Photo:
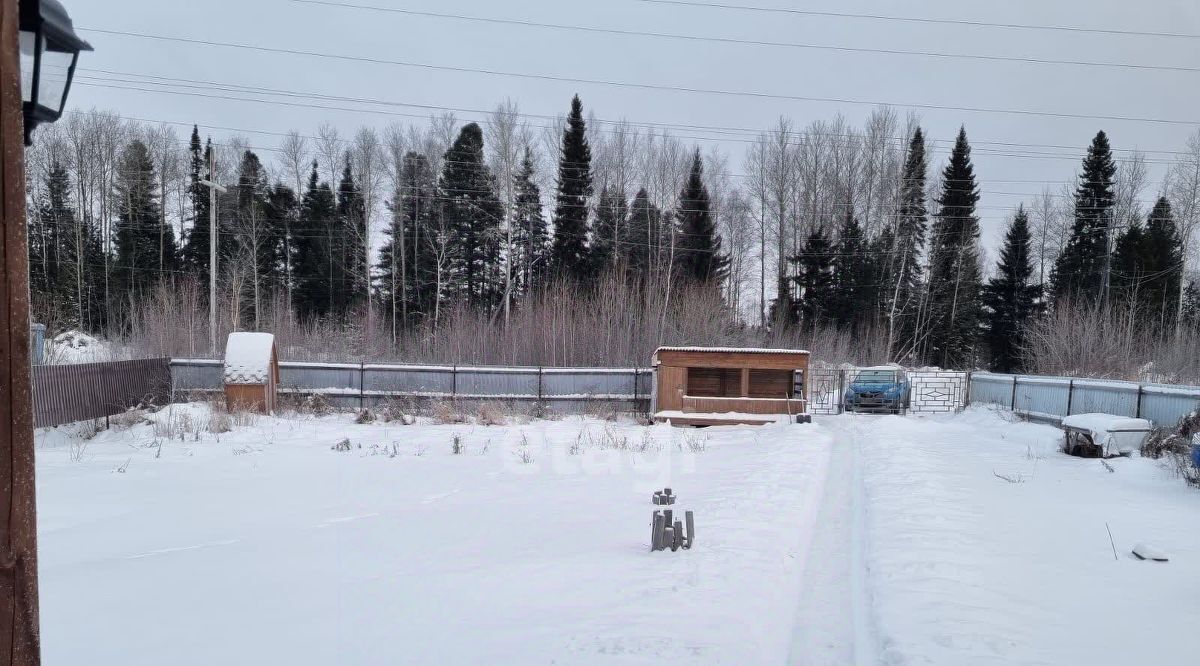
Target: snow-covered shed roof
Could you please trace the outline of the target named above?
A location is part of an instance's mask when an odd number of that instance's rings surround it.
[[[247,332],[233,332],[228,336],[224,365],[224,380],[226,384],[267,384],[269,376],[274,345],[274,335],[269,333]]]
[[[810,352],[806,350],[790,349],[754,348],[728,347],[677,346],[662,346],[657,349],[655,353],[664,351],[726,353],[745,353],[768,354],[789,354],[808,355]]]
[[[1086,413],[1067,416],[1062,419],[1061,426],[1098,433],[1129,432],[1148,432],[1152,427],[1150,422],[1146,419],[1126,417],[1101,413]]]

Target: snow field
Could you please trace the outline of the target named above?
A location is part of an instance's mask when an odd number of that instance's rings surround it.
[[[198,664],[593,663],[785,663],[790,646],[808,538],[819,507],[832,436],[817,425],[780,425],[686,430],[574,418],[502,426],[354,424],[351,416],[258,418],[224,434],[170,434],[208,422],[207,406],[186,403],[149,416],[158,423],[105,431],[85,441],[66,428],[38,431],[38,483],[44,663]],[[680,496],[677,508],[696,512],[697,546],[688,552],[648,553],[651,492],[667,484]],[[349,451],[332,450],[343,437],[352,443]],[[451,453],[456,435],[463,453]]]
[[[1200,614],[1200,496],[1153,459],[1110,459],[1111,473],[1098,460],[1073,458],[1057,451],[1062,435],[1057,428],[1014,421],[988,409],[972,408],[963,414],[920,418],[842,418],[825,421],[837,432],[837,447],[849,442],[858,447],[867,502],[866,565],[881,664],[1085,664],[1092,666],[1127,664],[1185,665],[1197,663],[1194,638]],[[1129,553],[1138,542],[1152,543],[1172,556],[1170,563],[1141,562]],[[1106,525],[1110,526],[1118,555],[1115,560]]]

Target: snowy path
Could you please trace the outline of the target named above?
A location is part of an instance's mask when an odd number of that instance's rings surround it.
[[[866,597],[862,534],[865,511],[862,495],[863,490],[858,468],[859,428],[844,420],[829,419],[821,422],[833,430],[834,441],[816,528],[806,560],[800,599],[789,660],[795,666],[851,666],[872,664],[874,652],[869,643],[870,630],[868,623],[869,601]]]

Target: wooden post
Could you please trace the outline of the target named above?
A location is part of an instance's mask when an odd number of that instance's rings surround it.
[[[24,129],[18,42],[19,10],[18,0],[0,0],[0,196],[3,230],[0,234],[0,345],[0,550],[0,664],[26,666],[40,663],[33,430],[31,388],[30,325],[24,151]]]
[[[749,368],[742,368],[740,375],[740,388],[739,395],[742,397],[749,397]]]

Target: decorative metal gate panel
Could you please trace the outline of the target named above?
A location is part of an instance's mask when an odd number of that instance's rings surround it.
[[[844,370],[824,368],[817,368],[809,370],[809,413],[820,415],[834,415],[842,412],[842,398],[844,391],[846,374]]]
[[[944,371],[909,371],[908,376],[910,384],[910,398],[909,413],[941,413],[959,411],[965,407],[969,373]]]

